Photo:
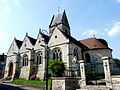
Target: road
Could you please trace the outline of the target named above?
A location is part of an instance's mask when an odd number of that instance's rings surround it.
[[[18,85],[6,83],[0,83],[0,90],[41,90],[38,88],[28,87],[26,86]]]

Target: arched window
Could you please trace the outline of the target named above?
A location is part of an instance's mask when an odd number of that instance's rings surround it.
[[[53,59],[58,59],[58,60],[62,61],[62,51],[59,49],[54,49],[53,52]]]
[[[25,54],[23,56],[23,66],[28,66],[28,56],[29,55]]]
[[[43,55],[41,51],[37,53],[37,65],[42,64],[42,61]]]
[[[76,49],[74,49],[73,56],[74,54],[74,58],[75,56],[78,61],[79,59],[78,54],[78,50]]]
[[[90,56],[87,52],[85,55],[86,63],[90,63],[91,59],[90,61]]]

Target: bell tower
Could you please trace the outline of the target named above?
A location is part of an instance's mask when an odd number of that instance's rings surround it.
[[[65,33],[69,35],[71,35],[70,32],[70,28],[67,17],[65,10],[63,11],[65,12],[59,13],[57,14],[59,15],[53,15],[51,22],[49,26],[49,32],[50,36],[51,36],[55,28],[56,27],[60,28],[58,29]]]

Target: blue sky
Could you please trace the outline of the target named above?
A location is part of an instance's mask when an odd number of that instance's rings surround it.
[[[57,14],[58,12],[58,6],[60,7],[59,11],[62,12],[65,8],[68,17],[72,35],[74,37],[78,40],[81,40],[87,38],[93,37],[94,34],[97,38],[102,38],[108,41],[109,47],[113,49],[113,57],[118,58],[120,58],[120,31],[120,0],[0,0],[0,54],[2,53],[6,53],[8,50],[15,36],[18,39],[23,40],[24,37],[27,31],[30,36],[36,38],[38,33],[39,28],[46,29],[48,32],[48,27],[53,14]]]

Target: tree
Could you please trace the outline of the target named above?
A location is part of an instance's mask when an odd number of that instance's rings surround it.
[[[52,75],[52,76],[59,77],[63,76],[63,74],[65,70],[65,63],[62,61],[60,61],[56,59],[54,60],[49,61],[49,65],[48,68],[50,72]]]
[[[113,59],[120,68],[120,59],[116,58],[113,58]]]

